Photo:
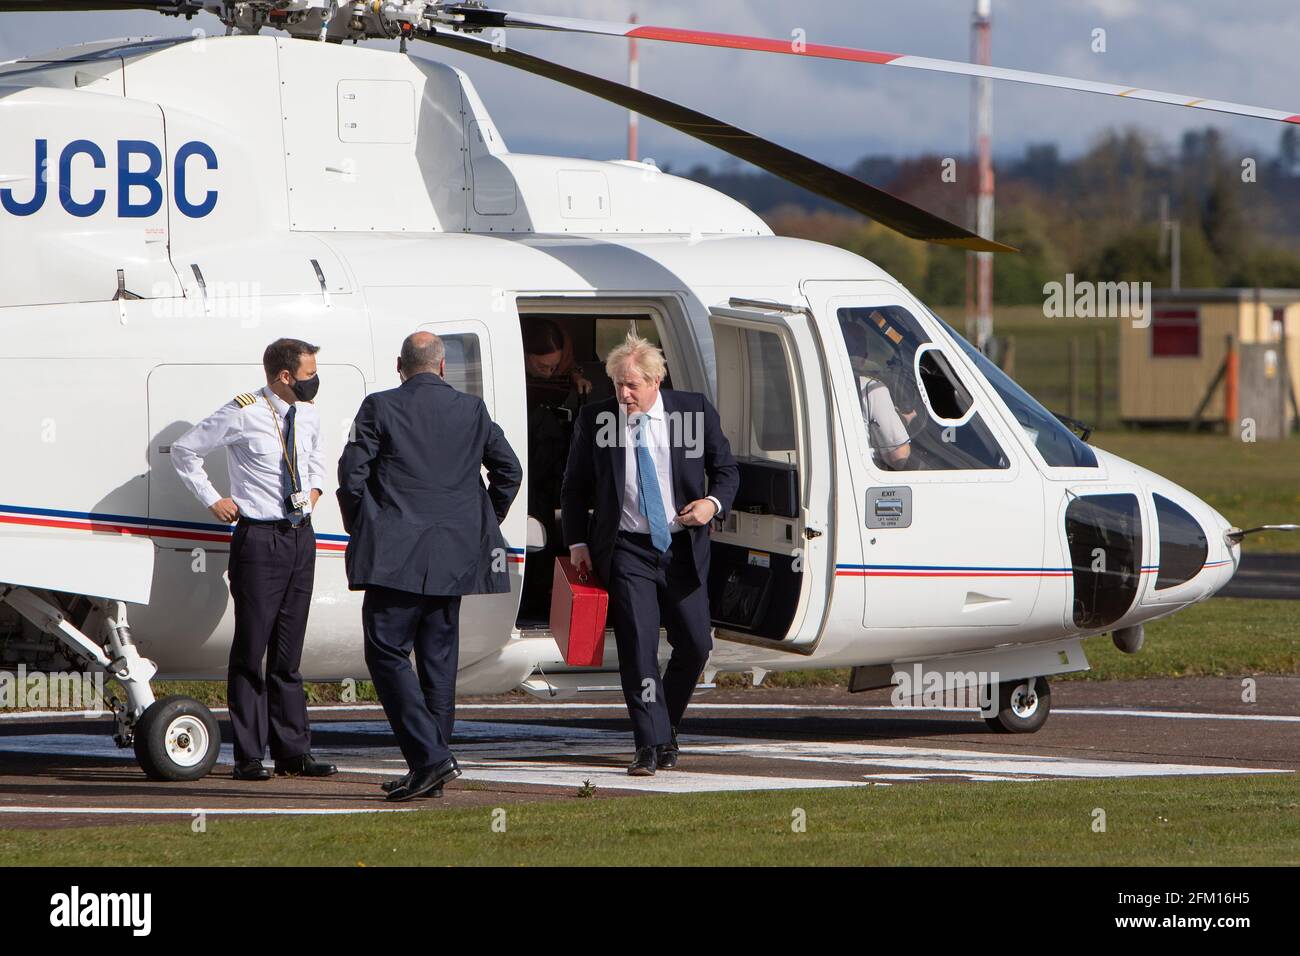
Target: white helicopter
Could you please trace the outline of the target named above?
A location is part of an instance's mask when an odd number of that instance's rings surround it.
[[[1144,623],[1210,597],[1234,575],[1244,532],[1173,482],[1086,444],[879,267],[835,247],[776,237],[759,217],[724,195],[643,164],[512,154],[464,72],[405,54],[406,41],[422,41],[494,60],[572,86],[667,124],[916,238],[982,250],[1007,249],[833,169],[681,105],[517,51],[501,40],[510,27],[607,34],[977,75],[1300,123],[1298,115],[1131,88],[917,57],[663,28],[530,16],[467,3],[3,0],[0,11],[152,8],[171,15],[216,14],[229,30],[222,38],[94,42],[0,65],[0,437],[8,463],[0,482],[0,666],[104,673],[118,679],[127,699],[114,702],[116,738],[154,779],[197,779],[213,767],[221,738],[210,711],[189,698],[153,699],[152,678],[223,678],[234,626],[224,567],[230,534],[186,492],[169,463],[169,443],[218,405],[261,384],[260,351],[275,336],[298,336],[321,346],[318,401],[328,454],[337,455],[364,394],[398,384],[392,363],[401,339],[416,327],[436,331],[448,345],[448,379],[483,398],[525,463],[530,489],[565,448],[538,445],[529,419],[564,412],[528,401],[523,340],[532,323],[553,322],[596,380],[603,348],[631,325],[663,344],[674,385],[711,395],[743,471],[735,510],[714,527],[711,582],[716,643],[707,674],[853,667],[853,689],[880,688],[917,663],[950,686],[964,674],[996,675],[996,698],[985,716],[995,730],[1036,731],[1050,712],[1049,676],[1087,668],[1081,639],[1110,631],[1123,650],[1138,651]],[[565,695],[617,685],[613,640],[600,668],[568,668],[545,621],[520,612],[525,576],[551,578],[552,522],[521,494],[504,525],[514,586],[510,595],[470,597],[463,605],[459,692]],[[342,558],[346,543],[330,487],[315,515],[321,557],[302,671],[308,681],[364,678],[358,594],[347,591]],[[865,393],[882,387],[906,433],[888,443],[864,416]],[[403,53],[340,45],[339,40],[402,37]]]

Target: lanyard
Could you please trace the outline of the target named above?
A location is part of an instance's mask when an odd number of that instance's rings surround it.
[[[300,491],[301,487],[296,468],[296,446],[291,459],[280,424],[280,417],[270,400],[266,395],[264,390],[263,397],[267,404],[268,408],[272,413],[275,424],[275,430],[281,446],[284,459],[288,468],[295,492]]]

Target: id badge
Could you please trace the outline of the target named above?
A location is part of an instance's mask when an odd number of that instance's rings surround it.
[[[289,496],[290,510],[299,511],[305,514],[310,513],[311,507],[309,494],[305,492],[294,492]]]

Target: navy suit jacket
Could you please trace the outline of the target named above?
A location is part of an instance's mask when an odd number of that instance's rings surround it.
[[[500,527],[520,486],[523,469],[499,426],[492,421],[482,399],[458,391],[434,373],[418,373],[407,379],[400,387],[370,394],[362,403],[338,467],[338,501],[349,540],[344,561],[351,590],[382,587],[424,595],[456,595],[510,591],[507,554]],[[489,474],[485,488],[480,468],[485,466]]]
[[[599,580],[607,585],[621,516],[626,468],[620,408],[616,398],[584,406],[576,420],[562,488],[562,525],[566,544],[587,543]],[[691,422],[678,433],[687,440],[676,440],[670,417],[671,465],[674,510],[679,511],[690,502],[712,495],[722,504],[721,516],[730,510],[739,485],[739,471],[715,408],[702,394],[665,389],[661,393],[666,415]],[[707,583],[710,551],[709,525],[689,528],[699,583]]]

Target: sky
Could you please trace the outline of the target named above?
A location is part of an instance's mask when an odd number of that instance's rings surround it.
[[[993,0],[993,64],[1300,112],[1300,2],[1286,0]],[[865,154],[966,156],[970,147],[970,82],[965,78],[876,66],[643,41],[640,51],[642,88],[770,138],[832,165],[846,166]],[[969,59],[971,0],[696,0],[507,0],[504,8],[547,14],[623,21],[635,10],[642,23],[785,38],[802,29],[808,41],[952,59]],[[1277,150],[1279,124],[1086,94],[998,82],[994,92],[994,144],[998,157],[1019,156],[1028,143],[1056,142],[1067,156],[1080,153],[1108,130],[1133,126],[1173,145],[1184,131],[1216,124],[1246,156],[1269,157]],[[411,52],[462,68],[469,74],[511,150],[610,159],[626,154],[626,113],[576,91],[479,59],[415,44]],[[148,12],[0,14],[0,61],[83,41],[115,37],[187,35],[197,28],[218,35],[224,28],[206,13],[189,22]],[[516,32],[509,38],[514,47],[619,81],[626,77],[626,42],[617,38]],[[640,155],[677,168],[693,164],[724,165],[724,155],[660,125],[642,121]],[[1105,30],[1105,53],[1093,52],[1095,30]]]

